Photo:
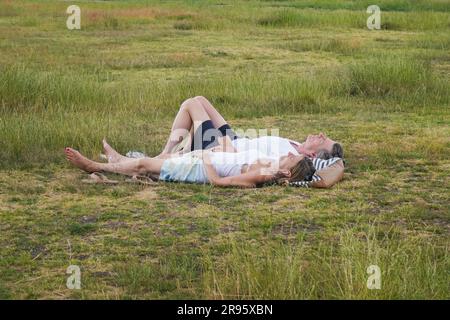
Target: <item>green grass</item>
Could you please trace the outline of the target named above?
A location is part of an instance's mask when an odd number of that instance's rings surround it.
[[[153,299],[167,298],[334,299],[448,299],[450,209],[448,195],[450,166],[450,106],[449,1],[377,1],[382,11],[382,31],[368,31],[365,26],[369,1],[175,1],[171,2],[145,1],[76,2],[82,9],[82,30],[68,31],[65,26],[65,1],[1,1],[0,6],[0,294],[0,298]],[[161,183],[146,187],[121,183],[117,186],[84,185],[81,181],[86,176],[66,164],[61,150],[68,144],[97,159],[102,138],[106,136],[119,151],[140,150],[156,155],[166,141],[171,122],[183,100],[196,95],[207,96],[236,129],[278,128],[281,135],[300,141],[309,133],[322,131],[344,144],[347,166],[345,179],[331,190],[318,190],[272,187],[254,190],[222,189],[205,186]],[[65,287],[68,265],[79,264],[82,274],[82,290],[76,292]],[[367,290],[367,267],[374,263],[382,269],[382,290]]]

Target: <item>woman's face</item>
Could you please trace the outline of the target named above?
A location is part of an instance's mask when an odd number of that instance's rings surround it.
[[[280,169],[286,170],[290,170],[292,168],[301,160],[305,157],[303,154],[297,155],[295,155],[289,152],[288,155],[287,155],[280,157],[279,163]]]
[[[303,146],[306,150],[317,153],[321,150],[326,150],[330,152],[331,152],[332,147],[335,142],[329,138],[323,133],[322,132],[316,135],[309,135],[303,144]]]

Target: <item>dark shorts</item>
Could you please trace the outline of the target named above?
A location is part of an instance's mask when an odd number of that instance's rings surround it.
[[[217,129],[215,129],[211,120],[207,120],[202,123],[200,127],[199,126],[194,134],[191,146],[191,151],[208,149],[214,147],[218,145],[218,138],[225,136],[229,136],[232,141],[238,138],[238,137],[228,124],[226,124]]]

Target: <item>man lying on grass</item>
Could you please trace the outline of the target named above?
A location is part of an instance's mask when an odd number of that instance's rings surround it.
[[[321,133],[317,135],[309,135],[304,143],[300,143],[289,139],[275,136],[264,136],[252,139],[240,137],[232,130],[230,126],[224,118],[206,98],[202,96],[196,96],[196,97],[188,99],[182,103],[179,111],[174,120],[169,138],[161,154],[162,155],[171,153],[174,147],[193,129],[193,136],[191,140],[191,145],[185,148],[185,152],[200,149],[209,149],[214,148],[221,151],[238,152],[247,151],[251,149],[256,149],[270,156],[280,157],[286,155],[290,152],[296,155],[302,154],[308,157],[336,157],[343,158],[343,151],[342,146]]]
[[[187,139],[188,144],[180,151],[184,153],[201,149],[210,149],[214,151],[233,152],[241,152],[255,149],[271,157],[280,157],[290,154],[298,155],[302,154],[311,158],[318,157],[324,159],[335,157],[343,158],[343,149],[341,145],[329,138],[323,133],[316,135],[309,135],[305,141],[301,143],[288,139],[276,136],[263,136],[251,139],[238,136],[231,128],[224,118],[204,96],[197,96],[186,100],[181,105],[172,125],[168,140],[162,152],[156,158],[163,158],[170,154],[174,153],[176,146],[187,136],[192,136],[191,139]],[[109,162],[115,162],[130,159],[122,155],[113,149],[104,141],[104,152],[107,157]]]

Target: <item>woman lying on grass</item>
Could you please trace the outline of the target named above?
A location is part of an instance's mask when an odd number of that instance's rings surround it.
[[[311,160],[302,155],[295,155],[291,153],[278,159],[270,158],[256,150],[234,153],[206,151],[196,151],[180,155],[169,156],[165,159],[161,158],[146,158],[125,160],[115,163],[100,163],[88,159],[72,148],[65,148],[66,158],[75,166],[87,172],[109,172],[132,176],[149,176],[160,180],[199,183],[210,183],[217,186],[255,187],[270,183],[286,184],[294,181],[311,180],[315,170]]]

